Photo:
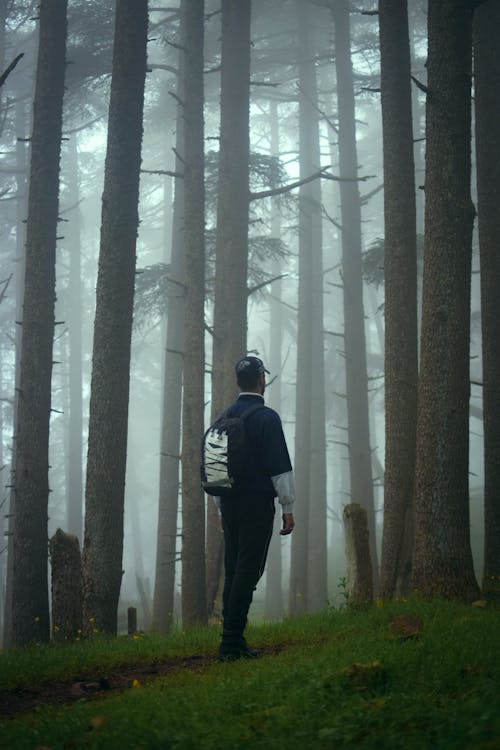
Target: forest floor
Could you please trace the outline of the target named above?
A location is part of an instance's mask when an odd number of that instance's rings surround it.
[[[249,627],[248,641],[262,651],[262,659],[227,663],[217,661],[218,627],[176,632],[165,638],[142,635],[112,639],[100,638],[57,646],[39,646],[0,653],[0,750],[55,750],[61,748],[212,750],[289,750],[345,748],[420,750],[500,750],[500,608],[496,605],[478,606],[404,599],[357,612],[330,609],[320,614]]]
[[[13,718],[20,714],[37,710],[50,705],[60,706],[81,701],[99,700],[137,685],[143,685],[157,679],[166,677],[179,670],[197,672],[214,664],[219,661],[216,655],[210,654],[161,659],[151,662],[151,660],[105,669],[96,668],[92,673],[88,672],[82,675],[74,674],[65,679],[41,681],[12,688],[0,690],[0,720],[4,718]],[[279,645],[261,648],[261,656],[267,656],[279,653],[285,646]]]

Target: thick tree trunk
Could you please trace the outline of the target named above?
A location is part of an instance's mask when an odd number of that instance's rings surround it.
[[[500,4],[494,0],[488,0],[475,11],[474,28],[474,66],[478,207],[480,250],[483,371],[484,443],[485,488],[485,532],[483,586],[485,593],[500,596],[500,346],[500,316],[498,312],[498,301],[500,293],[500,224],[498,220],[498,196],[500,189],[500,59],[498,53],[498,32],[500,28]]]
[[[205,499],[199,476],[200,452],[200,437],[204,431],[204,384],[205,372],[204,335],[205,267],[204,238],[204,127],[203,116],[204,94],[203,82],[204,22],[204,0],[186,0],[185,71],[185,90],[190,93],[184,99],[185,141],[184,181],[186,193],[189,197],[185,212],[185,250],[186,254],[185,309],[186,342],[184,358],[184,386],[182,426],[182,625],[207,622],[205,566]]]
[[[237,394],[234,370],[235,362],[246,354],[247,328],[248,207],[249,203],[249,109],[251,0],[222,0],[221,107],[217,218],[216,263],[212,364],[212,417],[218,416]],[[219,585],[222,562],[222,538],[216,513],[210,500],[208,507],[206,572],[207,578],[207,601],[210,614],[213,610]]]
[[[418,406],[415,508],[415,540],[412,584],[424,594],[468,599],[477,596],[478,590],[473,571],[469,530],[468,465],[469,455],[469,364],[471,245],[474,210],[470,195],[470,142],[471,34],[472,18],[471,3],[466,0],[430,0],[428,18],[428,80],[426,138],[426,195],[422,333]]]
[[[166,335],[162,396],[162,416],[157,544],[153,612],[153,627],[157,633],[167,633],[173,621],[176,561],[178,532],[177,528],[179,499],[182,387],[185,340],[184,326],[185,306],[184,296],[185,268],[185,188],[184,179],[178,177],[175,181],[168,291]],[[183,108],[180,102],[177,107],[175,148],[176,158],[175,171],[181,174],[185,170],[180,156],[185,153]],[[179,99],[183,101],[183,55],[180,55],[179,63],[178,90]],[[183,27],[185,14],[181,13],[181,38],[183,38]]]
[[[384,515],[380,591],[383,598],[409,593],[412,543],[411,535],[415,460],[417,381],[418,377],[416,227],[409,40],[407,5],[399,0],[379,0],[379,17],[381,60],[381,91],[384,151],[385,254],[384,259],[385,293],[385,411],[386,424],[384,498]]]
[[[82,572],[80,548],[77,536],[65,533],[59,528],[50,540],[52,602],[52,639],[59,642],[76,638],[82,627]]]
[[[354,181],[340,182],[342,238],[342,256],[346,376],[351,501],[362,505],[367,512],[375,590],[378,590],[378,569],[369,426],[368,405],[368,391],[361,260],[361,210],[358,183]],[[333,6],[339,123],[339,160],[340,176],[353,179],[358,175],[353,77],[350,48],[349,0],[338,0]]]
[[[50,634],[48,600],[48,571],[47,567],[48,451],[51,402],[52,351],[54,328],[55,274],[55,255],[58,215],[59,171],[62,125],[67,19],[67,0],[42,0],[40,7],[40,33],[31,146],[31,163],[26,245],[26,255],[18,409],[15,451],[15,511],[13,557],[12,622],[12,642],[17,646],[36,640],[48,640]]]
[[[147,0],[117,0],[106,162],[102,209],[101,237],[94,332],[86,493],[85,531],[83,556],[84,594],[84,632],[90,632],[91,624],[100,631],[115,634],[117,627],[117,610],[122,574],[124,488],[126,459],[130,358],[140,171],[144,88],[146,70],[147,20]]]

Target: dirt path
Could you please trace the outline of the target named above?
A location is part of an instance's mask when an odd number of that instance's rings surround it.
[[[49,705],[64,705],[82,701],[90,701],[131,688],[135,680],[142,685],[181,670],[194,672],[202,670],[217,663],[219,659],[214,655],[195,655],[188,657],[182,657],[122,666],[105,671],[97,670],[93,675],[73,676],[67,680],[49,681],[0,691],[0,719],[13,718],[23,713],[33,711]],[[263,655],[273,655],[283,650],[284,646],[276,645],[261,650]]]

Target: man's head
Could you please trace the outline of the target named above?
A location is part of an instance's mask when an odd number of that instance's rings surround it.
[[[246,356],[238,361],[235,366],[236,377],[239,388],[243,391],[259,393],[263,395],[265,388],[265,373],[270,373],[265,367],[261,359],[253,356]]]

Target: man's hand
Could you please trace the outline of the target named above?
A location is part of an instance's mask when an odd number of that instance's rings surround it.
[[[283,523],[282,529],[280,531],[280,535],[288,535],[293,531],[295,523],[294,522],[294,517],[292,513],[284,513],[282,517]]]

